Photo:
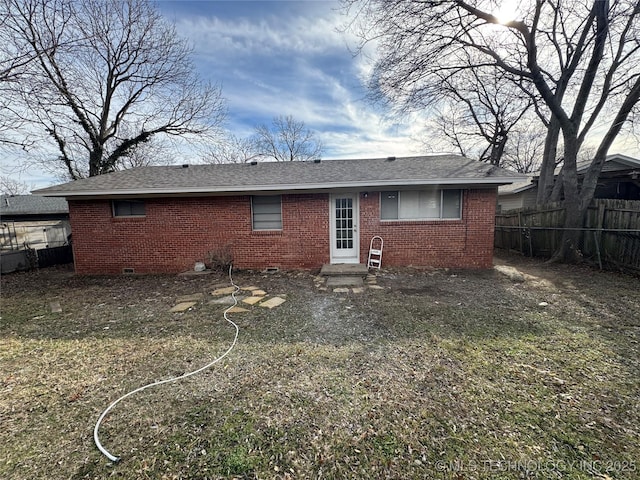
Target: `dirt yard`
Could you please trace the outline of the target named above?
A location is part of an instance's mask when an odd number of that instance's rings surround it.
[[[505,478],[635,479],[640,477],[640,284],[639,278],[573,266],[549,266],[537,261],[499,254],[495,263],[516,267],[516,280],[494,270],[480,272],[404,269],[383,270],[377,278],[378,289],[346,294],[320,290],[314,274],[234,272],[237,285],[263,288],[269,298],[278,295],[287,301],[273,310],[240,303],[248,312],[229,314],[240,328],[238,345],[224,361],[190,379],[142,391],[118,404],[101,425],[100,440],[121,461],[113,465],[95,449],[92,434],[97,417],[116,398],[141,385],[194,370],[226,351],[235,331],[221,316],[226,305],[210,292],[229,285],[227,275],[79,277],[64,269],[5,275],[1,280],[0,357],[0,479],[68,478],[72,479],[337,478],[421,478],[464,479]],[[202,294],[193,307],[181,313],[169,312],[182,295]]]

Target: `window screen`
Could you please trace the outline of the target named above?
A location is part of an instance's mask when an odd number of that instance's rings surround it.
[[[145,216],[145,202],[142,200],[113,200],[112,205],[113,213],[114,217],[133,216]]]
[[[442,218],[449,219],[461,219],[461,190],[442,190]]]
[[[398,219],[398,191],[384,191],[380,193],[381,197],[380,203],[381,213],[381,219],[386,220],[394,219]]]
[[[440,190],[433,190],[431,191],[404,191],[400,192],[399,212],[399,219],[415,219],[440,218]]]
[[[382,220],[410,220],[433,219],[461,219],[461,189],[446,190],[432,189],[431,190],[401,191],[382,191],[380,199],[380,215]]]
[[[274,196],[252,196],[252,222],[253,230],[282,230],[282,224],[281,197],[279,194]]]

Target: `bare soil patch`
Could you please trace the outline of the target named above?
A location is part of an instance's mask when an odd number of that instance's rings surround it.
[[[210,291],[229,285],[225,273],[189,277],[167,276],[80,277],[62,268],[2,276],[0,332],[0,477],[9,479],[64,478],[466,478],[638,478],[640,451],[640,281],[633,277],[574,266],[555,265],[499,254],[496,262],[511,265],[524,274],[525,282],[514,282],[498,272],[401,269],[383,270],[376,281],[384,289],[338,295],[318,289],[310,273],[234,272],[237,285],[262,287],[269,295],[282,295],[287,302],[273,309],[246,306],[250,311],[232,316],[241,329],[238,347],[221,364],[188,380],[148,390],[121,402],[107,418],[101,430],[102,444],[123,460],[112,466],[95,448],[91,434],[98,415],[117,397],[141,385],[198,368],[226,350],[234,331],[221,317],[225,305],[210,303]],[[191,309],[173,314],[169,310],[180,296],[203,294]],[[51,303],[59,303],[62,312],[52,313]]]

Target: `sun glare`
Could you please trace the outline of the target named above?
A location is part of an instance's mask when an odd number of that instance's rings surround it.
[[[501,24],[505,24],[511,21],[516,20],[517,12],[517,2],[514,0],[503,0],[494,11],[493,14],[498,20]]]

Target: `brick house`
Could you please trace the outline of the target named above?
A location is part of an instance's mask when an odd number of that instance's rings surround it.
[[[96,274],[181,272],[192,268],[196,261],[206,261],[208,252],[225,247],[231,251],[235,268],[316,269],[327,263],[365,263],[371,237],[379,234],[385,241],[384,266],[425,266],[467,268],[489,268],[492,263],[495,206],[498,186],[522,180],[519,175],[461,156],[433,156],[356,160],[328,160],[304,162],[164,166],[143,167],[80,180],[35,191],[38,195],[65,197],[69,204],[76,272],[82,274]]]

